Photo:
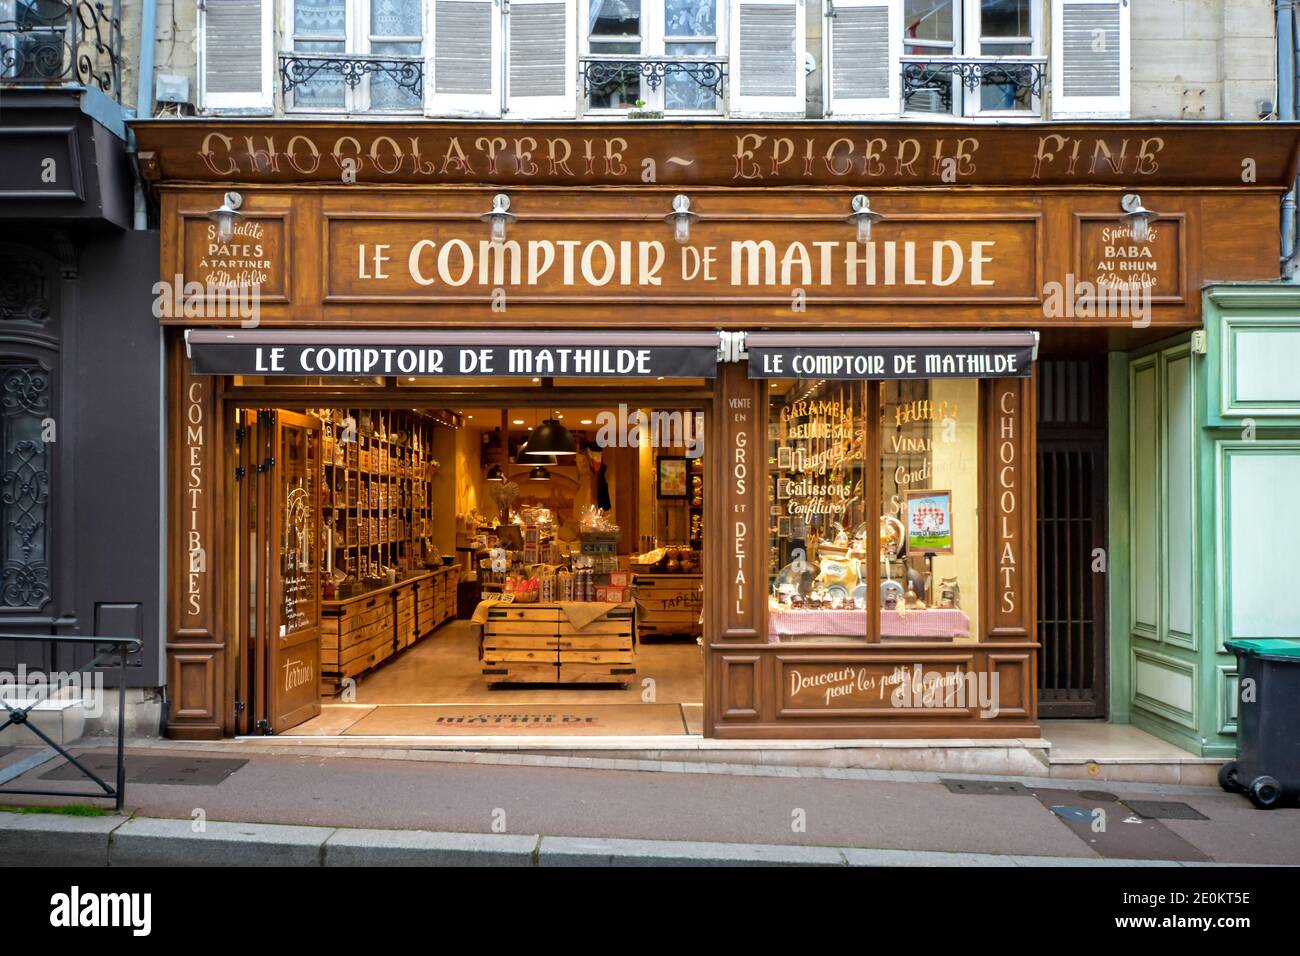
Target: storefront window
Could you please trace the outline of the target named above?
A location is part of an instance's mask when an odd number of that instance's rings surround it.
[[[769,640],[776,642],[964,641],[977,639],[978,603],[979,381],[948,379],[890,382],[774,381],[771,386],[768,433],[770,553]]]
[[[978,601],[978,433],[979,381],[971,378],[880,382],[880,428],[881,552],[879,563],[882,640],[948,640],[975,639]]]

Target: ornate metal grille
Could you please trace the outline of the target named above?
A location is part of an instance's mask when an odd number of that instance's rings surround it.
[[[343,55],[293,53],[280,55],[280,69],[284,93],[291,92],[295,87],[307,83],[319,74],[338,75],[349,89],[356,89],[367,76],[383,76],[400,88],[422,99],[424,82],[423,62],[419,57],[404,58],[353,54]]]
[[[1009,88],[1011,101],[1039,102],[1041,110],[1046,72],[1046,61],[1042,58],[954,57],[945,56],[932,58],[904,57],[902,65],[902,98],[906,105],[914,95],[932,90],[942,104],[942,112],[952,112],[955,78],[971,94],[976,94],[984,84]]]
[[[120,102],[122,37],[119,0],[109,3],[86,0],[12,0],[0,6],[0,84],[43,85],[70,82],[98,88]]]
[[[589,95],[593,88],[599,89],[612,83],[625,84],[644,79],[649,89],[656,90],[670,77],[686,77],[718,98],[723,95],[727,72],[725,59],[645,57],[622,58],[583,58],[582,63],[584,94]]]
[[[3,439],[0,479],[0,541],[4,541],[0,572],[0,607],[39,611],[52,597],[50,570],[50,465],[53,421],[50,417],[51,373],[42,365],[28,358],[0,358],[0,429]]]

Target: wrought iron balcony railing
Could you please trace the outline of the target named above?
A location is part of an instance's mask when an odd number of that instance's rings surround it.
[[[969,97],[979,102],[988,87],[995,90],[996,103],[981,102],[980,113],[1021,114],[1030,117],[1044,118],[1046,100],[1043,95],[1046,78],[1047,61],[1045,57],[1017,56],[902,56],[902,95],[904,111],[954,113],[954,101],[959,88],[964,88]],[[973,115],[976,110],[957,108],[958,115]]]
[[[419,99],[423,99],[424,85],[424,62],[420,56],[388,56],[357,54],[328,54],[290,52],[279,55],[283,91],[288,94],[298,87],[319,78],[338,77],[349,90],[356,90],[367,77],[382,77],[393,85]]]
[[[120,103],[122,43],[120,0],[6,0],[0,3],[0,85],[49,86],[71,83],[96,87]]]
[[[594,90],[622,87],[643,81],[650,90],[656,92],[669,81],[678,78],[688,80],[700,90],[712,94],[713,102],[704,105],[700,97],[687,97],[685,102],[673,102],[671,97],[666,97],[665,109],[714,109],[716,104],[724,95],[727,76],[727,62],[725,58],[692,56],[667,57],[663,56],[607,56],[583,56],[580,61],[584,96],[589,98]]]

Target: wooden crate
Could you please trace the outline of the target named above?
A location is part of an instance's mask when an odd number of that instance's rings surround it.
[[[483,675],[488,685],[523,682],[592,683],[615,683],[626,685],[635,678],[634,609],[629,605],[614,609],[604,618],[581,628],[572,625],[561,608],[555,605],[537,604],[533,605],[500,605],[490,609],[483,637]]]
[[[702,632],[700,621],[704,598],[701,590],[702,574],[635,574],[633,581],[637,612],[638,635],[643,638],[674,635],[685,636],[699,636]]]

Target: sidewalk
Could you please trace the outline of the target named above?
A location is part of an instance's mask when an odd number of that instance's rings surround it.
[[[308,867],[389,866],[781,866],[924,867],[973,866],[1024,867],[1059,866],[1201,866],[1214,864],[1151,860],[1119,860],[832,847],[609,839],[400,830],[359,829],[211,822],[196,832],[194,821],[113,816],[86,818],[0,813],[0,866],[283,866]]]
[[[347,830],[396,830],[470,834],[542,834],[544,839],[647,840],[671,843],[822,848],[1013,857],[1070,858],[1082,863],[1106,860],[1300,864],[1300,809],[1261,812],[1240,796],[1205,787],[861,769],[564,756],[520,753],[244,744],[214,749],[172,742],[128,752],[127,812],[137,816],[179,821],[187,828],[192,819]],[[5,789],[84,787],[61,759],[36,764],[18,751],[0,757],[0,778]],[[67,803],[60,798],[0,795],[2,804]],[[85,759],[112,762],[112,751],[97,748]]]

